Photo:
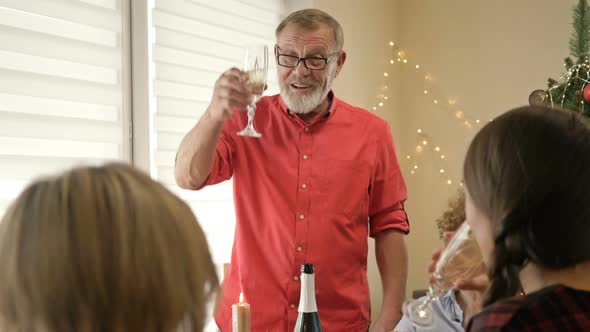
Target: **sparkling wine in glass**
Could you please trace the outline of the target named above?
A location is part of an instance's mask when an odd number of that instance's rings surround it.
[[[440,296],[452,289],[455,282],[460,279],[471,279],[485,272],[485,266],[478,245],[473,236],[469,225],[465,221],[456,232],[442,252],[435,268],[433,275],[435,282],[430,285],[428,292],[425,298],[408,301],[404,303],[403,308],[404,312],[415,326],[423,328],[430,328],[434,327],[434,322],[432,308],[432,302],[437,300]]]
[[[261,45],[250,45],[245,48],[245,56],[243,69],[248,75],[246,83],[252,94],[252,98],[247,108],[247,114],[248,120],[246,128],[236,134],[241,136],[256,137],[261,137],[262,135],[254,129],[253,121],[256,110],[256,103],[263,93],[265,89],[268,70],[268,49],[267,45],[259,44]]]

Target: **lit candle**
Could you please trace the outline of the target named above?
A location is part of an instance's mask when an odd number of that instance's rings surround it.
[[[244,301],[243,293],[240,293],[239,299],[239,303],[232,304],[232,320],[233,332],[251,332],[251,319],[250,304],[245,302]]]

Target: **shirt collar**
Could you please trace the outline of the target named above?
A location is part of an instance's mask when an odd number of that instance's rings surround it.
[[[463,322],[463,311],[459,305],[456,298],[455,290],[449,290],[447,293],[439,298],[440,304],[443,309],[449,314],[448,318],[454,321],[459,322]]]

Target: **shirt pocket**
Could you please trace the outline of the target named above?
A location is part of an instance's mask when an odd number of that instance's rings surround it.
[[[368,162],[357,160],[326,160],[321,163],[321,168],[318,173],[321,175],[318,180],[319,188],[319,205],[327,214],[343,214],[352,220],[358,217],[368,217],[368,205],[370,177],[370,167]]]

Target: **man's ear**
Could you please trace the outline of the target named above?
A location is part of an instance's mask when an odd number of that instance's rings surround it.
[[[343,49],[339,54],[337,62],[336,76],[339,75],[340,71],[342,68],[347,56],[346,52]]]

